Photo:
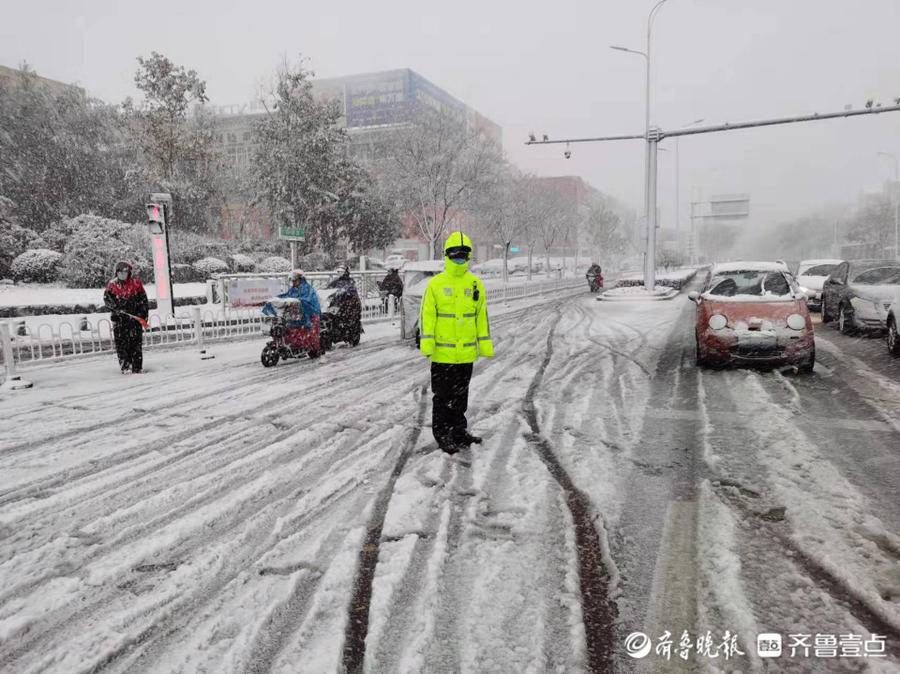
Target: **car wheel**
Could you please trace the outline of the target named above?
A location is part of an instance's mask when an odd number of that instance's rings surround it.
[[[268,345],[262,350],[261,357],[261,362],[264,367],[272,367],[278,364],[279,354],[277,348],[272,345]]]
[[[845,335],[850,335],[854,334],[855,330],[853,322],[853,314],[851,309],[846,304],[842,304],[839,309],[838,316],[838,327],[840,332]]]
[[[815,349],[813,349],[807,358],[799,365],[798,370],[801,374],[810,374],[814,371],[815,361]]]
[[[332,350],[334,346],[330,331],[321,331],[320,334],[320,350],[325,351]]]
[[[887,336],[887,344],[889,353],[894,356],[900,356],[900,334],[898,334],[898,328],[896,319],[892,317],[888,323]]]

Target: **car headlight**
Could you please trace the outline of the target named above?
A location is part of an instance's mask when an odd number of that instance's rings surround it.
[[[720,314],[715,314],[709,318],[708,323],[709,327],[714,330],[720,330],[726,327],[727,323],[727,320],[725,316]]]
[[[794,330],[803,330],[806,326],[806,320],[802,315],[798,314],[792,314],[787,317],[787,323],[788,327]]]

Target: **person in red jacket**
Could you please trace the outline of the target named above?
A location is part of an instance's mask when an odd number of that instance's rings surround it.
[[[142,344],[143,326],[140,320],[147,321],[149,310],[148,299],[142,283],[133,276],[133,268],[128,262],[122,261],[116,265],[114,278],[107,284],[104,294],[104,304],[112,313],[113,331],[117,355],[122,372],[140,373],[142,369]]]

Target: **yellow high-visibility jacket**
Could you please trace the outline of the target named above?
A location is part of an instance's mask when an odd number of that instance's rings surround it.
[[[433,277],[428,284],[421,303],[419,324],[421,353],[436,363],[454,364],[473,363],[479,356],[492,357],[494,352],[490,332],[486,303],[486,293],[482,281],[466,270],[468,265],[456,265],[445,258],[445,271]]]

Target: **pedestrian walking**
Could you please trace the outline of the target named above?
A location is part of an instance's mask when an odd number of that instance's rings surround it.
[[[429,281],[422,300],[419,324],[421,328],[420,352],[431,360],[431,385],[433,396],[432,431],[439,448],[447,454],[454,454],[473,443],[480,444],[483,439],[468,432],[465,414],[467,409],[469,388],[474,363],[479,356],[492,357],[494,353],[490,332],[484,285],[480,279],[468,271],[472,250],[471,239],[460,231],[451,233],[444,245],[444,270]]]
[[[115,277],[108,282],[104,294],[104,304],[111,312],[115,345],[120,367],[123,374],[132,373],[137,374],[142,372],[142,342],[143,330],[149,314],[149,305],[147,295],[141,282],[133,276],[133,266],[125,261],[120,261],[115,268]]]

